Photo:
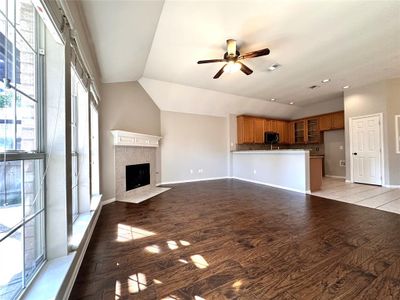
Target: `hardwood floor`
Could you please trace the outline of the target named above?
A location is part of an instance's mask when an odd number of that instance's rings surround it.
[[[176,185],[170,190],[140,204],[114,203],[104,206],[88,248],[71,294],[70,299],[284,299],[400,299],[400,216],[396,214],[301,194],[240,181],[229,179]]]

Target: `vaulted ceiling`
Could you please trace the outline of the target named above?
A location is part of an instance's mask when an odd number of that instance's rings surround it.
[[[343,1],[277,0],[251,1],[247,0],[225,1],[101,1],[81,0],[99,61],[103,82],[115,82],[139,80],[150,94],[157,94],[157,85],[184,86],[201,90],[208,90],[242,97],[237,105],[244,104],[247,98],[265,101],[275,97],[283,105],[293,101],[300,106],[340,96],[344,85],[358,86],[376,81],[400,76],[400,1]],[[241,53],[267,47],[271,50],[270,55],[249,60],[245,63],[255,71],[249,77],[240,72],[232,74],[223,74],[219,80],[212,79],[213,75],[222,67],[221,63],[202,65],[196,64],[197,60],[222,57],[226,49],[226,38],[236,38]],[[271,73],[267,68],[275,62],[282,66]],[[322,84],[321,79],[331,78],[330,83]],[[312,90],[308,88],[313,85],[321,86]]]

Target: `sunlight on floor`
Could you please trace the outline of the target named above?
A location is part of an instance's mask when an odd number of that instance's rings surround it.
[[[175,241],[167,241],[168,248],[172,250],[178,249],[179,247]]]
[[[137,293],[146,289],[147,287],[146,276],[142,273],[136,273],[138,274],[134,274],[128,277],[128,290],[130,294],[132,294]]]
[[[135,240],[151,236],[156,235],[156,233],[143,229],[140,228],[122,224],[118,224],[118,235],[116,240],[119,242],[124,242],[128,241]]]
[[[182,246],[187,246],[192,245],[187,241],[181,240],[179,241]]]
[[[154,253],[160,253],[161,251],[159,246],[157,245],[153,245],[145,247],[145,249],[147,252]]]
[[[209,265],[206,260],[205,260],[203,256],[199,255],[195,255],[191,256],[191,259],[197,268],[202,269],[204,269],[208,267]]]

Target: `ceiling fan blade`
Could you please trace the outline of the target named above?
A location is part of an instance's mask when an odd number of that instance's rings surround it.
[[[225,62],[227,60],[223,59],[211,59],[209,60],[201,60],[196,63],[200,64],[211,63],[221,62]]]
[[[240,70],[247,75],[249,75],[254,72],[248,67],[242,63],[241,62],[237,62],[241,65],[241,69]]]
[[[225,64],[215,75],[213,78],[213,79],[217,79],[224,73],[224,69],[227,64]]]
[[[238,59],[247,59],[262,56],[268,55],[270,52],[271,51],[267,48],[263,49],[246,53],[247,54],[240,55]]]

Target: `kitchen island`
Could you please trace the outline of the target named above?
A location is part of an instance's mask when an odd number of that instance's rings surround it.
[[[252,182],[303,193],[310,193],[310,188],[311,184],[310,179],[310,150],[276,150],[232,151],[232,174],[233,178]]]

